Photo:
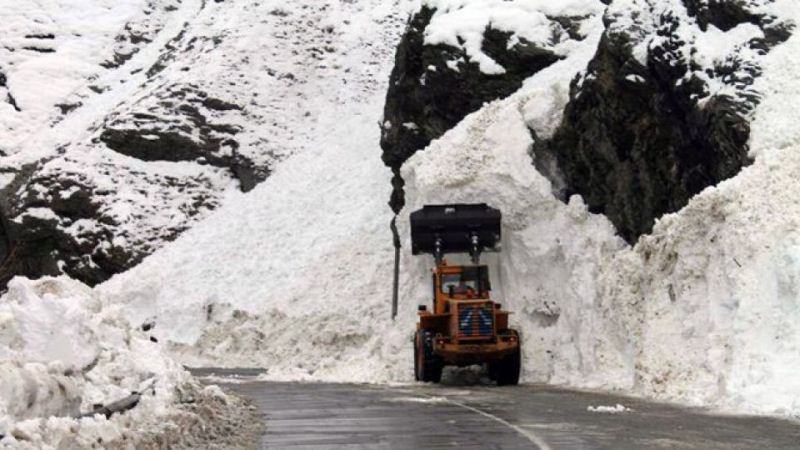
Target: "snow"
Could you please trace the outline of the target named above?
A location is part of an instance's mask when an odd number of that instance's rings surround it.
[[[493,271],[494,296],[513,312],[512,324],[520,329],[525,343],[523,381],[602,389],[741,412],[800,416],[800,382],[793,372],[800,363],[800,207],[795,196],[800,159],[796,104],[800,97],[797,35],[763,59],[764,74],[752,88],[764,96],[752,123],[751,149],[756,162],[736,177],[704,191],[679,212],[661,218],[652,232],[632,248],[619,238],[607,218],[589,213],[579,196],[562,203],[553,196],[551,183],[528,163],[534,137],[550,137],[561,120],[573,78],[586,68],[603,30],[601,2],[426,0],[437,9],[426,43],[455,43],[491,74],[503,69],[479,50],[482,34],[488,24],[534,42],[541,37],[531,24],[544,15],[587,15],[580,29],[587,37],[562,48],[564,59],[533,76],[512,97],[489,104],[410,159],[403,169],[408,205],[398,220],[403,243],[399,317],[390,320],[393,248],[389,230],[391,173],[379,160],[379,124],[393,53],[413,1],[364,0],[306,8],[303,3],[265,2],[263,8],[334,28],[338,50],[325,62],[299,58],[281,66],[282,56],[304,54],[307,41],[264,42],[259,14],[210,10],[193,19],[197,35],[219,28],[247,30],[223,45],[231,61],[244,56],[255,41],[275,57],[279,76],[248,79],[274,95],[253,96],[254,110],[273,107],[255,122],[233,121],[246,129],[244,152],[264,145],[281,152],[270,178],[247,195],[228,195],[217,210],[135,268],[92,290],[65,279],[15,280],[0,306],[0,432],[36,445],[52,444],[62,437],[112,440],[126,429],[153,427],[173,412],[190,377],[167,354],[188,365],[265,367],[264,379],[364,382],[411,382],[412,348],[416,304],[428,302],[430,258],[410,256],[407,213],[428,203],[487,201],[504,212],[503,252],[485,256]],[[174,196],[129,180],[198,172],[186,163],[143,163],[115,154],[104,156],[78,145],[50,168],[114,191],[122,201],[105,205],[105,214],[135,228],[169,229],[184,222],[186,196]],[[131,85],[137,78],[84,102],[93,106],[63,120],[41,145],[83,135],[109,111],[128,112],[155,104]],[[111,418],[72,419],[74,414],[154,384],[155,388],[132,413]],[[717,29],[695,39],[717,61],[754,31],[744,26],[723,37]],[[210,168],[201,170],[214,191],[226,191],[226,178]],[[109,164],[129,168],[132,179],[84,169]],[[137,246],[138,233],[121,234],[108,246]],[[95,221],[77,220],[68,226],[77,234],[95,231]],[[171,211],[153,220],[139,215],[141,205]],[[614,15],[642,1],[616,0],[608,11]],[[131,60],[132,68],[153,63],[144,50]],[[161,80],[184,76],[178,66],[166,69]],[[180,80],[221,78],[203,70]],[[187,19],[196,4],[185,2],[177,17]],[[281,33],[294,33],[295,22],[281,19]],[[590,407],[599,412],[623,412],[618,405]],[[43,394],[29,408],[23,399],[33,391]],[[783,16],[800,21],[800,10],[786,8]],[[268,67],[253,63],[241,72],[256,73]],[[139,329],[145,323],[156,325],[147,335]],[[47,211],[33,211],[39,218],[51,218]],[[212,397],[221,395],[211,387],[205,393]],[[647,39],[637,53],[646,56]]]
[[[124,48],[127,44],[118,38],[125,27],[137,31],[146,26],[142,22],[153,20],[168,19],[184,10],[178,10],[173,15],[167,7],[181,4],[173,0],[159,0],[149,2],[159,9],[160,14],[149,14],[147,0],[104,0],[89,2],[81,0],[42,0],[34,3],[7,1],[3,3],[4,17],[0,32],[3,41],[0,47],[0,72],[6,75],[7,87],[0,87],[0,98],[13,97],[21,110],[17,112],[7,102],[0,103],[0,140],[4,154],[18,153],[23,146],[27,150],[24,159],[33,158],[42,151],[31,144],[31,140],[40,142],[46,139],[64,139],[66,134],[74,133],[76,119],[71,119],[69,124],[47,133],[40,133],[62,119],[55,108],[59,104],[85,104],[97,103],[98,94],[88,89],[89,85],[104,86],[120,74],[103,68],[100,64],[113,58],[115,50],[124,53],[134,52],[134,48]],[[78,116],[96,118],[108,108],[80,108]],[[52,48],[52,53],[29,51],[29,47]],[[52,39],[35,38],[52,34]],[[145,38],[149,30],[142,29]],[[165,26],[156,22],[156,28]],[[12,164],[13,158],[4,164]]]
[[[523,380],[606,390],[733,411],[791,415],[800,414],[800,387],[789,374],[798,365],[800,268],[799,205],[792,198],[798,163],[798,138],[784,119],[794,117],[788,100],[799,94],[792,57],[800,43],[797,36],[768,55],[763,64],[765,74],[755,87],[765,96],[753,123],[752,149],[757,161],[736,177],[701,193],[682,211],[661,218],[652,233],[632,248],[619,238],[608,219],[590,213],[577,195],[565,204],[553,197],[551,183],[527,163],[533,142],[528,126],[543,138],[552,134],[567,102],[570,81],[587,66],[603,29],[599,16],[585,23],[586,39],[563,60],[533,76],[515,96],[489,104],[410,159],[403,169],[408,204],[398,221],[403,239],[400,313],[395,323],[389,320],[392,252],[387,206],[390,174],[377,160],[377,127],[388,60],[383,60],[373,89],[364,100],[338,106],[335,114],[316,118],[307,151],[287,158],[261,187],[229,204],[134,269],[97,288],[100,293],[138,323],[153,319],[158,325],[158,337],[169,342],[171,353],[187,364],[265,367],[264,379],[385,382],[411,381],[411,339],[416,304],[427,302],[430,260],[409,255],[407,213],[427,203],[487,201],[504,212],[503,252],[485,257],[493,271],[496,298],[513,311],[512,324],[520,328],[525,342]],[[353,27],[375,27],[366,14],[353,17]]]
[[[491,75],[503,75],[507,70],[483,51],[484,34],[488,27],[511,34],[508,46],[512,47],[522,39],[541,48],[553,49],[557,54],[564,55],[575,46],[575,42],[563,36],[565,31],[549,19],[555,17],[589,18],[600,15],[605,7],[599,0],[572,0],[556,2],[545,0],[424,0],[421,5],[436,10],[425,32],[425,45],[441,44],[463,49],[469,57],[470,61],[478,64],[483,73]]]
[[[695,43],[697,51],[695,60],[704,67],[712,67],[716,64],[722,63],[729,56],[742,49],[745,44],[752,39],[763,38],[764,34],[758,26],[748,23],[743,23],[725,32],[710,24],[705,33],[698,33],[698,37]]]
[[[37,219],[42,220],[53,220],[58,221],[58,217],[51,209],[38,207],[40,208],[33,208],[26,210],[23,216],[15,219],[17,221],[22,222],[22,218],[28,217]]]
[[[588,412],[615,414],[630,412],[633,411],[629,408],[628,408],[621,404],[615,404],[617,405],[609,406],[602,405],[598,406],[588,406],[587,409]]]
[[[115,308],[106,306],[92,290],[78,282],[63,278],[46,278],[36,281],[17,278],[10,282],[8,291],[0,300],[0,436],[6,436],[0,443],[2,448],[85,448],[98,438],[103,438],[106,444],[113,445],[124,439],[124,433],[139,432],[164,433],[162,420],[179,412],[177,404],[182,397],[200,389],[179,364],[167,357],[158,344],[151,342],[144,332],[133,330]],[[105,405],[128,396],[134,391],[144,394],[138,406],[124,415],[77,418],[80,414],[92,411],[95,404]],[[212,395],[212,392],[194,395]]]
[[[703,29],[694,17],[690,16],[684,3],[678,0],[614,0],[605,12],[609,35],[613,37],[618,35],[630,43],[632,55],[641,66],[647,67],[652,49],[658,47],[669,58],[672,65],[687,67],[686,73],[678,83],[690,82],[696,78],[706,83],[706,93],[695,100],[701,105],[714,96],[729,96],[736,99],[748,113],[754,105],[751,99],[759,95],[744,81],[752,78],[753,71],[757,72],[763,52],[751,44],[764,39],[764,32],[756,25],[744,22],[724,32],[710,23]],[[756,0],[742,5],[754,17],[771,15],[787,20],[796,15],[797,5],[787,0],[776,1]]]
[[[320,94],[307,101],[328,110],[301,119],[305,133],[292,135],[292,144],[305,148],[277,165],[270,178],[247,195],[231,199],[216,212],[133,270],[116,277],[98,288],[111,302],[121,304],[134,323],[156,320],[158,340],[172,343],[173,353],[190,365],[263,366],[275,378],[369,381],[408,378],[392,367],[405,362],[406,342],[413,317],[406,317],[406,327],[391,327],[388,302],[393,250],[388,224],[393,215],[386,203],[391,191],[391,173],[379,159],[379,122],[395,45],[400,40],[409,3],[372,0],[346,5],[338,13],[319,11],[331,20],[338,16],[339,44],[348,50],[347,67],[370,67],[345,85],[337,80],[310,78],[308,83],[320,83]],[[376,364],[370,356],[376,351],[395,361]],[[292,113],[309,110],[309,104],[300,103]],[[285,137],[277,133],[269,137],[279,145]],[[402,353],[390,346],[402,342]],[[295,5],[282,6],[294,12]]]

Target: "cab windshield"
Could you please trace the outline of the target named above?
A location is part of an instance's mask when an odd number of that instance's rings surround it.
[[[452,291],[453,294],[458,294],[477,293],[481,293],[489,290],[488,271],[485,266],[473,267],[465,268],[461,273],[451,274],[442,274],[441,292],[448,295]]]

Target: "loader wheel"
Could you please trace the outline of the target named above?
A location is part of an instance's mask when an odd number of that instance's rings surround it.
[[[494,373],[496,381],[498,386],[517,385],[519,381],[521,366],[521,343],[517,332],[513,330],[506,330],[503,334],[507,333],[516,335],[518,339],[519,344],[516,350],[502,359],[492,364],[495,367],[490,367],[489,371]]]
[[[433,352],[433,342],[434,334],[428,330],[419,330],[415,337],[415,379],[418,381],[438,383],[441,379],[443,364],[442,359]]]
[[[494,382],[497,381],[497,368],[498,364],[494,363],[489,363],[487,369],[487,375],[490,380]]]
[[[418,343],[420,338],[419,336],[420,332],[418,330],[415,334],[413,342],[414,352],[414,373],[415,381],[420,381],[420,356],[419,347]]]

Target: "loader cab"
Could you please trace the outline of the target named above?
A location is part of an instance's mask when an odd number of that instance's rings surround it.
[[[447,312],[450,300],[463,300],[490,299],[490,293],[491,289],[488,266],[483,265],[469,266],[449,266],[445,260],[433,270],[433,290],[434,312],[439,314]]]

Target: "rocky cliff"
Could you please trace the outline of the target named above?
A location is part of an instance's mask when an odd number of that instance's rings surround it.
[[[538,139],[534,151],[538,168],[554,182],[561,198],[566,200],[573,194],[580,194],[593,212],[605,214],[616,226],[621,236],[631,243],[650,231],[656,218],[684,207],[690,198],[706,188],[735,175],[752,160],[748,157],[749,123],[760,96],[751,86],[761,72],[759,61],[769,50],[789,37],[789,26],[765,12],[767,2],[722,1],[708,2],[687,0],[679,2],[638,2],[623,7],[612,4],[605,18],[607,29],[595,56],[584,73],[574,81],[562,124],[551,139]]]
[[[396,188],[390,204],[397,212],[404,204],[399,169],[407,159],[460,122],[465,116],[479,109],[486,103],[515,93],[527,78],[558,61],[571,51],[573,44],[586,38],[583,24],[600,10],[598,0],[577,10],[545,10],[521,8],[518,12],[521,18],[528,20],[526,26],[537,31],[532,35],[526,34],[519,26],[473,4],[460,8],[449,8],[445,2],[426,1],[420,10],[411,17],[404,35],[398,47],[386,99],[381,140],[384,161],[395,173],[394,183]],[[468,42],[474,30],[460,24],[468,22],[472,27],[475,20],[481,24],[479,48],[471,47]]]
[[[540,6],[544,21],[528,17],[531,26],[545,27],[554,38],[532,44],[515,34],[521,31],[498,30],[496,17],[488,17],[481,43],[482,52],[506,70],[486,73],[458,29],[451,31],[443,20],[432,24],[437,17],[461,15],[471,7],[453,8],[449,3],[429,0],[411,20],[398,52],[387,98],[382,143],[384,161],[397,173],[404,161],[486,102],[514,93],[526,78],[555,62],[565,53],[559,43],[583,38],[581,26],[592,15],[589,5],[606,7],[603,19],[606,30],[588,67],[574,80],[562,122],[553,135],[534,136],[533,157],[538,170],[549,178],[557,196],[566,202],[574,193],[582,196],[592,212],[605,214],[616,226],[620,235],[631,243],[650,231],[656,218],[684,207],[690,198],[706,188],[735,175],[751,161],[748,155],[749,123],[760,96],[751,86],[761,73],[760,61],[774,46],[788,39],[793,25],[779,21],[773,13],[774,1],[619,0],[612,2],[585,2],[583,15],[575,15],[574,10],[552,11]],[[396,174],[391,204],[396,211],[403,206],[402,179]],[[443,28],[455,35],[455,46],[434,43]]]
[[[330,104],[314,104],[307,99],[316,98],[333,83],[351,83],[353,100],[363,96],[356,81],[371,76],[370,67],[350,68],[347,59],[348,45],[337,25],[309,26],[336,12],[331,4],[277,7],[248,2],[208,2],[204,0],[132,0],[123,4],[110,0],[87,3],[88,11],[76,11],[64,0],[50,0],[42,11],[22,3],[13,6],[13,19],[0,33],[9,38],[6,50],[0,49],[0,273],[0,286],[16,274],[34,277],[64,273],[92,285],[128,269],[206,217],[228,197],[250,191],[269,176],[274,166],[289,156],[304,149],[309,127],[302,125],[329,111]],[[96,13],[106,18],[101,24],[86,18]]]

